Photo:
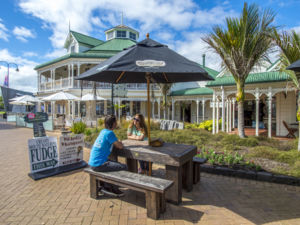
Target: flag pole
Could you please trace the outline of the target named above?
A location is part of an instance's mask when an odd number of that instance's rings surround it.
[[[147,84],[147,109],[148,125],[147,127],[148,131],[148,145],[150,145],[151,138],[150,131],[150,106],[151,108],[150,101],[150,82],[151,74],[147,72],[146,74]]]

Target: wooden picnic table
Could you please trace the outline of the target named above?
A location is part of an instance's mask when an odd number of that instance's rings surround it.
[[[125,157],[129,172],[137,172],[137,160],[142,160],[165,165],[166,173],[166,179],[174,181],[173,186],[167,191],[166,195],[166,199],[170,202],[177,204],[182,203],[182,187],[188,191],[192,191],[193,179],[193,157],[197,152],[196,146],[179,144],[169,143],[165,143],[160,147],[153,147],[149,146],[147,141],[125,140],[121,142],[125,145],[123,150],[113,149],[111,156],[112,159],[117,160],[117,156]]]

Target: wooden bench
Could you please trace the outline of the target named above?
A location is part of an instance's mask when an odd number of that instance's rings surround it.
[[[200,180],[200,165],[205,163],[208,160],[204,158],[194,157],[193,158],[193,184],[197,184]]]
[[[108,183],[135,190],[136,191],[144,192],[146,197],[146,202],[147,216],[153,219],[158,219],[160,214],[161,213],[165,212],[165,193],[168,188],[172,186],[173,181],[166,180],[164,179],[146,176],[126,171],[104,172],[95,172],[90,168],[86,168],[84,171],[90,174],[90,197],[96,199],[99,197],[98,190],[98,181],[102,181]]]

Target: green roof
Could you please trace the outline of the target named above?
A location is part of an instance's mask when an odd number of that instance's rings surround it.
[[[125,39],[115,38],[117,39],[112,39],[104,43],[97,46],[86,51],[86,53],[95,52],[108,51],[117,52],[121,51],[125,48],[127,48],[131,46],[136,44],[137,43],[129,39]]]
[[[211,95],[213,94],[213,90],[209,88],[205,87],[200,87],[198,88],[192,88],[180,90],[175,91],[171,92],[170,96],[182,96],[199,95]]]
[[[204,67],[200,65],[201,67],[205,69],[207,73],[215,79],[216,79],[216,77],[219,73],[219,72],[210,68],[204,66]]]
[[[55,59],[42,64],[36,66],[34,69],[39,69],[52,64],[65,60],[71,58],[106,58],[104,59],[112,57],[115,54],[108,53],[104,54],[106,53],[71,53],[66,55],[65,55],[61,57]]]
[[[288,74],[278,71],[270,71],[272,72],[267,72],[255,73],[249,74],[246,80],[246,84],[260,83],[275,82],[285,81],[290,79]],[[212,81],[208,82],[206,86],[229,86],[234,85],[236,84],[234,79],[233,76],[224,76],[222,77],[216,78],[215,81]]]
[[[73,31],[70,31],[76,40],[80,43],[94,47],[95,46],[99,45],[103,43],[103,41],[86,35]]]

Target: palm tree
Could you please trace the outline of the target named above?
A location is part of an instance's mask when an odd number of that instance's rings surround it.
[[[258,5],[254,4],[249,5],[245,3],[240,18],[226,18],[226,28],[223,29],[221,26],[215,26],[210,34],[202,39],[209,45],[209,47],[212,49],[220,56],[226,69],[231,73],[236,83],[237,90],[236,97],[238,104],[238,128],[239,136],[243,138],[245,137],[244,128],[244,92],[245,82],[250,72],[254,66],[259,64],[263,60],[268,59],[268,54],[273,46],[273,43],[270,35],[275,27],[271,24],[274,20],[275,14],[269,9],[260,12]]]
[[[166,110],[169,105],[167,100],[167,96],[172,86],[172,84],[170,83],[160,83],[159,86],[160,86],[160,90],[163,96],[163,102],[162,106],[164,107],[164,119],[166,119]],[[174,110],[173,108],[172,110]]]
[[[293,30],[289,32],[285,31],[283,31],[280,35],[275,29],[273,37],[280,50],[281,71],[283,71],[288,74],[291,79],[293,82],[299,93],[300,88],[299,83],[300,83],[294,71],[284,69],[288,66],[294,62],[300,59],[300,34],[298,34]],[[300,99],[298,94],[297,97],[298,108],[297,113],[297,119],[299,123],[299,135],[300,133]],[[298,151],[300,151],[300,143],[298,140]]]

